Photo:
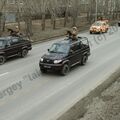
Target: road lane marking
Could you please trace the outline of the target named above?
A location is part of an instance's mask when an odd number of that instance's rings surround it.
[[[0,74],[0,78],[1,77],[5,75],[9,74],[9,72],[4,73]]]

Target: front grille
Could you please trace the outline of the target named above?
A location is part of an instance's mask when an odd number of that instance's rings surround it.
[[[48,59],[44,59],[44,61],[42,62],[49,64],[53,64],[55,62],[52,60]]]

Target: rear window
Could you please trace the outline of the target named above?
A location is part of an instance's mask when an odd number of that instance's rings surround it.
[[[16,38],[15,38],[11,40],[13,41],[11,42],[16,43],[20,41]]]

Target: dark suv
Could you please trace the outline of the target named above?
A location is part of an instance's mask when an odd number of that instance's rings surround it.
[[[79,64],[84,65],[88,59],[88,57],[90,54],[90,49],[88,39],[85,37],[78,37],[78,40],[73,42],[72,40],[68,39],[58,42],[53,44],[49,50],[48,48],[48,54],[43,55],[40,60],[39,64],[41,72],[44,73],[48,71],[59,71],[62,75],[66,75],[69,71],[71,67],[76,66],[74,65]]]
[[[27,55],[28,51],[32,49],[31,42],[27,40],[22,39],[24,38],[18,37],[1,37],[0,40],[0,64],[5,64],[3,63],[7,60],[6,59],[14,56],[18,56],[25,57]]]

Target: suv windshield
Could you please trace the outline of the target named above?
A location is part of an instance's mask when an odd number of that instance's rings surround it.
[[[4,48],[4,41],[2,40],[0,40],[0,49]]]
[[[69,48],[70,48],[68,44],[62,44],[57,43],[53,44],[49,50],[49,52],[54,53],[58,53],[67,54],[69,52]]]

